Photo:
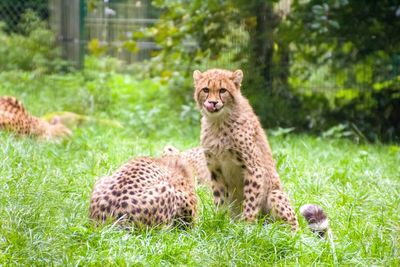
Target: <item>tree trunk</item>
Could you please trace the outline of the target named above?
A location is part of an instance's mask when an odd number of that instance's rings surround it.
[[[254,30],[250,32],[250,36],[251,42],[250,46],[254,65],[254,70],[263,77],[264,85],[271,92],[274,78],[273,71],[274,67],[273,63],[274,49],[274,31],[279,24],[279,17],[274,12],[272,4],[266,1],[257,1],[258,3],[253,6],[254,10],[253,10],[256,15],[256,26]]]

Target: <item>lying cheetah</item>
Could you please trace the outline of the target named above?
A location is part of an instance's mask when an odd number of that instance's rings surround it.
[[[170,145],[169,145],[165,147],[164,146],[163,155],[180,155],[188,162],[188,166],[191,171],[192,175],[196,178],[196,183],[207,186],[211,186],[211,180],[210,173],[208,169],[203,149],[199,147],[192,148],[181,152],[176,148]]]
[[[71,131],[67,128],[56,118],[49,122],[31,115],[25,109],[22,103],[14,97],[8,96],[0,97],[0,129],[5,129],[16,133],[20,135],[28,135],[35,136],[41,139],[48,140],[52,140],[59,141],[64,138],[68,137],[72,135]]]
[[[216,205],[227,204],[232,207],[233,215],[241,214],[242,218],[250,222],[254,221],[259,214],[264,215],[271,214],[273,217],[288,222],[293,230],[298,230],[298,223],[297,218],[287,196],[284,192],[279,176],[277,172],[270,147],[262,127],[248,101],[240,92],[243,75],[241,69],[233,72],[220,69],[210,69],[203,73],[196,70],[193,74],[195,89],[194,97],[202,114],[201,129],[201,143],[211,175],[211,180],[214,199]]]
[[[105,119],[101,119],[68,111],[61,111],[57,112],[54,112],[46,114],[41,118],[51,123],[55,120],[59,120],[62,124],[71,129],[73,128],[80,127],[85,124],[92,123],[98,124],[99,125],[103,125],[108,127],[123,128],[123,126],[119,121],[115,120]]]
[[[167,155],[157,159],[141,157],[132,160],[122,166],[111,176],[103,177],[96,183],[92,192],[89,211],[89,217],[98,222],[104,222],[107,220],[115,221],[119,224],[126,225],[146,226],[169,225],[179,221],[184,225],[188,225],[196,218],[197,212],[197,199],[194,188],[194,181],[187,167],[187,162],[179,156]]]

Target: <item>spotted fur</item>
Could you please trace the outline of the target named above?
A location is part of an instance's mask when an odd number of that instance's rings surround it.
[[[197,199],[194,188],[194,181],[187,167],[187,162],[179,156],[168,155],[157,159],[142,157],[133,159],[118,169],[113,175],[101,178],[95,185],[91,196],[89,212],[90,218],[98,222],[104,222],[108,220],[115,221],[120,224],[127,225],[142,225],[146,226],[169,225],[179,221],[185,224],[191,224],[197,216]]]
[[[28,135],[37,137],[41,139],[58,141],[64,138],[71,136],[72,132],[55,118],[51,123],[34,116],[27,112],[23,104],[14,97],[8,96],[4,96],[0,98],[0,129],[2,129],[14,132],[19,135]]]
[[[211,175],[211,180],[215,204],[218,205],[229,204],[234,214],[241,214],[242,218],[250,222],[254,221],[259,214],[263,215],[270,214],[274,217],[287,222],[295,230],[299,228],[297,218],[287,196],[284,192],[279,176],[277,172],[270,147],[262,127],[248,101],[241,93],[241,83],[243,76],[241,69],[234,72],[218,69],[212,69],[202,73],[196,70],[193,75],[195,88],[194,97],[202,114],[201,131],[201,143]]]
[[[181,152],[176,148],[168,144],[163,151],[163,155],[180,155],[188,162],[188,166],[192,174],[196,178],[196,183],[207,186],[211,186],[211,178],[210,173],[208,169],[203,149],[202,147],[197,147],[186,150]]]

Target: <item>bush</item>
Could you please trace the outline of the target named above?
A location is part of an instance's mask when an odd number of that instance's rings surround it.
[[[400,141],[400,76],[392,80],[382,83],[378,83],[374,84],[373,89],[359,92],[355,97],[350,100],[346,101],[343,96],[339,95],[335,98],[335,107],[329,114],[329,120],[334,122],[343,121],[358,128],[361,133],[369,140],[373,140]]]
[[[400,75],[396,78],[379,83],[374,83],[371,88],[365,88],[364,90],[346,89],[338,90],[333,97],[333,101],[325,92],[313,92],[309,94],[297,93],[297,97],[300,99],[301,105],[298,110],[300,111],[296,116],[305,118],[300,124],[296,125],[299,129],[309,129],[315,132],[325,131],[339,125],[344,125],[353,132],[356,136],[369,141],[400,141]]]
[[[37,16],[41,20],[47,20],[49,17],[49,1],[45,0],[2,0],[0,3],[0,20],[5,23],[5,30],[7,33],[14,32],[21,32],[21,30],[15,22],[20,21],[24,14],[28,11],[34,11]]]
[[[46,73],[59,71],[67,67],[67,63],[61,59],[60,55],[61,55],[60,51],[56,44],[54,34],[47,28],[45,23],[39,19],[33,11],[29,11],[24,14],[18,27],[20,29],[20,33],[5,33],[5,24],[0,24],[0,71],[21,69],[19,70],[34,71],[37,73]]]

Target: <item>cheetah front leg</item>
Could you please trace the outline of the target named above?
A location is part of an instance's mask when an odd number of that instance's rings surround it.
[[[261,200],[260,198],[261,194],[260,193],[261,183],[260,179],[257,179],[256,176],[261,175],[252,168],[246,169],[244,177],[244,191],[243,198],[244,196],[243,209],[243,216],[245,220],[249,222],[253,222],[256,218],[260,211],[260,204]],[[257,173],[255,176],[254,173]]]
[[[196,208],[197,202],[194,196],[178,190],[175,195],[176,204],[177,208],[177,212],[176,216],[179,220],[182,225],[187,226],[191,225],[193,223],[197,216],[197,210]]]
[[[273,190],[268,194],[267,201],[267,209],[270,210],[272,216],[277,219],[280,219],[286,222],[290,225],[291,225],[292,230],[298,230],[299,227],[297,218],[288,198],[285,193],[281,190]]]
[[[262,185],[262,169],[256,158],[254,158],[252,154],[248,153],[243,153],[244,165],[244,182],[243,195],[244,199],[243,206],[243,216],[245,220],[249,222],[253,222],[257,217],[260,211],[261,205],[261,201],[262,193],[261,195]]]
[[[224,181],[221,171],[217,169],[212,169],[211,172],[211,182],[214,199],[214,204],[218,207],[227,203],[226,197],[227,195],[227,190],[226,186],[223,181]]]

